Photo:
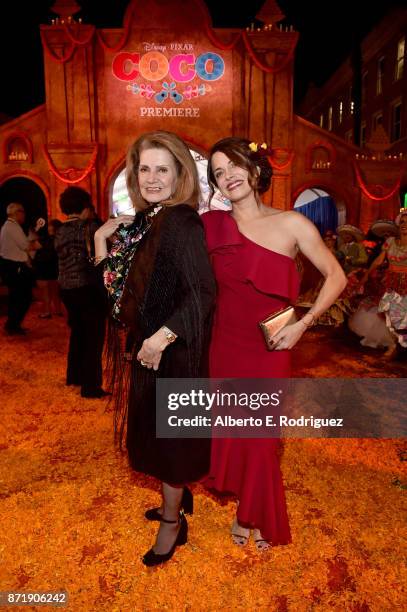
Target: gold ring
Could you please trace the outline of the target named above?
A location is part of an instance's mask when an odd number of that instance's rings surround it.
[[[141,358],[140,362],[142,366],[146,366],[147,365]]]

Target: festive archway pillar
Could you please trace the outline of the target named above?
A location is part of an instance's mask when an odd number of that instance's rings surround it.
[[[406,162],[396,159],[376,159],[372,157],[367,159],[355,159],[353,164],[354,168],[356,182],[360,192],[361,202],[359,216],[359,225],[362,230],[367,231],[373,222],[379,218],[383,218],[394,219],[398,214],[400,207],[400,190],[401,178],[406,166]]]

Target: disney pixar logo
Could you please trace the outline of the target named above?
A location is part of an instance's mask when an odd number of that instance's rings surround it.
[[[196,57],[195,53],[179,53],[169,58],[161,51],[156,49],[143,54],[136,52],[120,52],[113,58],[112,69],[114,77],[128,83],[127,90],[148,100],[152,99],[160,104],[168,100],[179,105],[184,99],[189,100],[199,96],[205,95],[212,90],[211,83],[223,77],[225,70],[225,62],[219,54],[212,52],[205,52]],[[196,77],[202,82],[195,85],[186,85]],[[148,82],[136,82],[140,77]],[[163,82],[158,84],[158,80]]]

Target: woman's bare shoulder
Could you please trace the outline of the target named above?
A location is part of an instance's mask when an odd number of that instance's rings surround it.
[[[302,222],[309,223],[308,219],[303,215],[293,210],[283,210],[275,208],[270,207],[265,216],[273,223],[277,222],[288,225],[301,223]]]
[[[305,238],[314,240],[319,237],[319,233],[315,225],[303,214],[292,210],[282,211],[277,209],[273,209],[277,212],[271,212],[266,218],[270,227],[282,232],[285,236],[290,237],[298,241]]]

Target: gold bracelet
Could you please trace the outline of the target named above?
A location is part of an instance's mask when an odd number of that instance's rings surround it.
[[[315,323],[315,315],[314,317],[313,313],[307,312],[300,320],[301,323],[307,328],[308,328],[312,327]],[[312,317],[312,319],[310,323],[305,322],[304,319],[308,315]]]

